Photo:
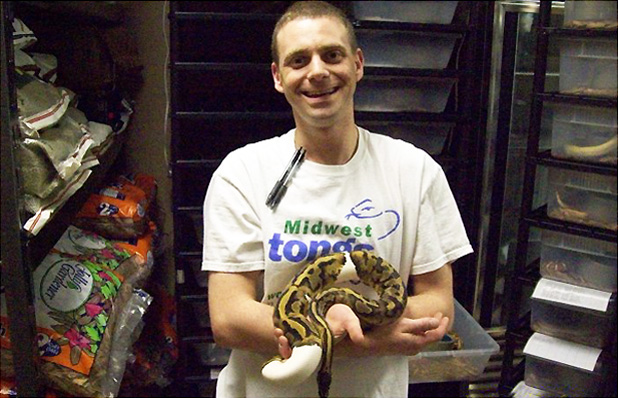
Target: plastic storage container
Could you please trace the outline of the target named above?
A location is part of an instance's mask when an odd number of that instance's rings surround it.
[[[419,78],[399,77],[365,76],[358,84],[355,96],[355,110],[359,111],[382,112],[418,112],[439,113],[444,111],[451,91],[456,79]]]
[[[449,24],[452,22],[457,6],[458,1],[353,1],[353,15],[355,19],[362,20],[393,21],[399,22],[422,23]]]
[[[564,19],[563,26],[567,28],[602,29],[614,29],[618,26],[617,17],[617,1],[594,1],[566,0],[564,6]]]
[[[552,392],[532,387],[526,385],[524,381],[520,381],[513,389],[511,393],[513,398],[546,398],[544,397],[552,398],[556,395]]]
[[[593,96],[614,97],[618,96],[617,70],[617,39],[593,38],[559,39],[560,60],[559,92],[567,94],[588,95]]]
[[[439,155],[444,151],[447,140],[454,126],[449,123],[436,123],[394,122],[372,121],[370,122],[360,122],[361,125],[373,132],[386,135],[409,142],[422,149],[432,155]]]
[[[595,226],[617,231],[617,176],[603,175],[579,171],[554,168],[550,168],[548,172],[548,187],[547,196],[548,200],[547,213],[549,217],[586,225]]]
[[[545,278],[580,286],[610,292],[617,292],[617,248],[616,243],[548,230],[543,230],[541,236],[540,274]]]
[[[609,293],[551,280],[541,277],[531,298],[531,329],[536,332],[592,347],[603,348],[610,344],[615,333],[616,298]]]
[[[552,105],[552,157],[599,163],[617,164],[618,128],[616,110],[611,108],[559,105]]]
[[[525,374],[524,379],[525,385],[546,391],[554,392],[553,396],[582,397],[598,397],[602,391],[608,367],[605,363],[600,349],[585,346],[538,333],[534,333],[527,343],[524,349],[525,359]]]
[[[365,66],[374,67],[392,67],[426,69],[444,69],[448,64],[459,34],[432,34],[420,32],[387,31],[377,30],[357,30],[357,41],[359,46],[363,51],[365,59]]]
[[[409,358],[410,375],[410,383],[420,383],[450,381],[469,380],[481,374],[488,362],[491,355],[499,352],[499,345],[475,320],[459,303],[455,300],[455,318],[453,330],[461,339],[463,345],[461,350],[437,351],[425,351]]]

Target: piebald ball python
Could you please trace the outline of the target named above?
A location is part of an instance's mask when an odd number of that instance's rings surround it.
[[[284,361],[279,355],[265,363],[262,369],[262,375],[269,380],[282,383],[299,384],[306,380],[318,367],[317,380],[320,397],[328,397],[331,380],[331,369],[333,350],[333,336],[324,318],[327,311],[332,305],[339,303],[348,305],[359,318],[363,330],[393,322],[401,316],[407,303],[407,292],[399,273],[384,259],[367,250],[335,253],[321,257],[309,264],[286,286],[276,304],[273,317],[275,326],[283,331],[292,349],[292,356]],[[334,283],[356,279],[376,290],[379,298],[375,300],[369,299],[349,288],[336,287]]]

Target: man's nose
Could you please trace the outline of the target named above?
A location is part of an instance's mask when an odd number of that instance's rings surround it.
[[[311,61],[309,68],[310,68],[308,76],[309,79],[321,79],[329,75],[329,71],[326,64],[322,59],[322,58],[318,56],[314,56]]]

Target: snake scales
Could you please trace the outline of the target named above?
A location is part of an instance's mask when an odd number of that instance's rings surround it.
[[[336,303],[347,304],[357,315],[364,330],[379,325],[391,323],[401,316],[407,302],[407,292],[399,273],[384,259],[366,250],[347,253],[336,253],[320,257],[305,268],[288,284],[279,298],[274,310],[274,325],[282,330],[292,349],[292,357],[285,361],[278,356],[265,363],[262,372],[265,378],[276,381],[302,382],[318,367],[317,380],[320,397],[328,397],[331,380],[331,369],[333,350],[333,336],[324,319],[327,310]],[[348,288],[336,287],[335,282],[354,276],[375,290],[379,298],[372,300]],[[308,348],[319,350],[320,354],[311,363],[287,364],[288,361],[294,363],[295,352]],[[286,366],[291,369],[284,370]]]

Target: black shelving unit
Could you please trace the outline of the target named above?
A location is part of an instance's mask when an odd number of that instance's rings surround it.
[[[195,327],[198,320],[194,309],[207,310],[207,287],[197,282],[194,270],[200,267],[202,251],[201,242],[202,204],[210,177],[225,155],[234,149],[248,143],[282,134],[294,126],[291,111],[283,96],[274,90],[270,73],[270,37],[276,21],[291,2],[202,2],[172,1],[170,5],[171,97],[172,153],[170,166],[173,184],[174,252],[177,273],[176,290],[180,352],[176,381],[187,392],[210,395],[214,388],[217,373],[223,365],[200,365],[191,354],[194,343],[214,343],[209,327]],[[445,109],[440,113],[416,112],[355,112],[358,125],[382,122],[402,122],[436,124],[448,124],[451,128],[443,150],[434,156],[444,168],[459,205],[470,238],[476,246],[483,164],[486,96],[490,60],[488,56],[493,8],[491,2],[459,2],[452,24],[425,24],[383,21],[353,20],[356,30],[419,32],[430,35],[447,33],[457,36],[455,48],[446,69],[423,69],[384,67],[365,67],[365,78],[380,77],[405,77],[455,80],[455,84]],[[455,297],[471,312],[475,291],[475,257],[469,256],[460,260],[454,268],[456,280],[467,281],[455,284]],[[352,2],[332,2],[352,15]]]
[[[2,45],[1,60],[2,98],[1,106],[2,128],[1,132],[2,202],[1,256],[2,266],[2,285],[5,289],[8,315],[11,320],[10,331],[12,339],[16,386],[26,396],[40,396],[42,385],[38,373],[38,351],[35,344],[36,329],[33,302],[32,269],[26,248],[28,241],[22,232],[20,205],[20,188],[16,165],[17,165],[14,143],[19,134],[17,123],[18,114],[14,81],[11,77],[14,72],[13,41],[12,25],[13,11],[10,3],[2,1],[1,6],[1,39]]]
[[[92,14],[82,15],[87,22],[111,26],[120,22],[116,14],[109,14],[95,4],[91,7],[77,8],[65,14],[62,6],[55,8],[49,2],[25,2],[21,5],[11,1],[1,1],[1,8],[1,125],[1,142],[2,208],[1,248],[2,284],[5,293],[8,316],[10,320],[9,328],[16,386],[19,396],[44,396],[44,387],[40,369],[39,350],[36,338],[36,329],[32,272],[58,240],[71,223],[74,216],[92,192],[102,185],[110,170],[116,164],[126,139],[125,135],[117,136],[105,152],[98,159],[100,164],[92,169],[92,173],[84,185],[59,209],[55,211],[50,221],[34,236],[24,231],[23,225],[30,215],[24,210],[22,189],[18,171],[19,162],[16,150],[20,137],[15,82],[15,68],[12,21],[17,17],[25,18],[23,14],[44,15],[46,19],[67,17],[88,9]]]
[[[572,95],[546,91],[547,63],[549,41],[560,37],[602,37],[617,38],[617,30],[569,29],[552,27],[550,23],[552,0],[541,0],[540,5],[537,32],[532,101],[530,113],[522,196],[518,231],[515,263],[512,269],[507,273],[506,286],[508,286],[505,310],[507,322],[506,329],[506,340],[499,391],[500,396],[511,396],[512,389],[524,378],[525,358],[516,362],[516,357],[532,334],[530,327],[530,311],[523,311],[525,301],[529,298],[523,296],[524,287],[534,287],[540,277],[538,259],[529,259],[529,241],[532,228],[556,231],[612,242],[618,242],[617,231],[548,217],[546,205],[534,208],[533,200],[538,167],[543,167],[574,170],[604,175],[617,176],[617,165],[591,163],[554,158],[549,151],[539,150],[539,143],[544,105],[555,104],[581,105],[617,109],[617,98]],[[616,341],[609,350],[609,369],[603,396],[616,396]]]

